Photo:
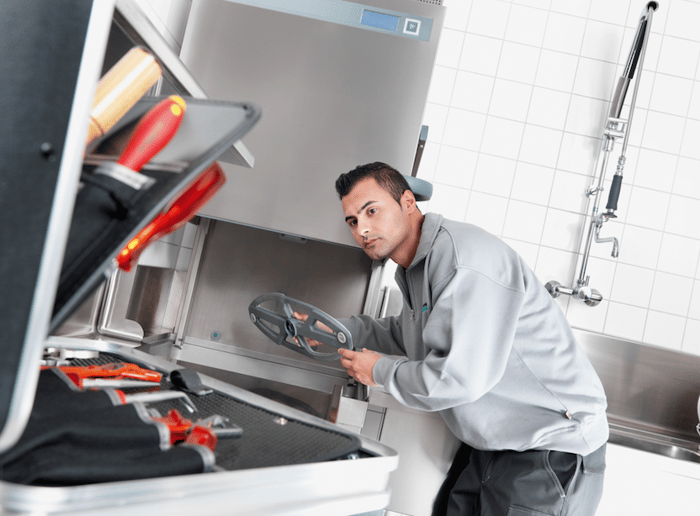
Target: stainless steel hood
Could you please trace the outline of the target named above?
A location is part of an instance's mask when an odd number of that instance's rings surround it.
[[[307,0],[291,2],[280,0],[193,0],[180,57],[210,97],[225,99],[242,99],[262,105],[263,115],[253,134],[246,138],[246,145],[256,157],[254,170],[227,165],[228,184],[201,213],[208,216],[316,239],[355,245],[345,226],[333,185],[338,175],[368,161],[384,161],[410,174],[421,127],[422,116],[444,13],[443,6],[411,0],[367,0],[369,5],[337,0]]]

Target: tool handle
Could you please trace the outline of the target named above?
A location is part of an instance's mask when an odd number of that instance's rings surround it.
[[[93,105],[90,115],[89,128],[86,143],[86,147],[96,139],[102,136],[118,122],[123,116],[160,78],[162,74],[161,69],[154,57],[141,47],[134,47],[117,62],[99,81],[93,101]]]
[[[222,428],[216,427],[206,427],[219,439],[229,439],[238,438],[243,435],[243,429],[235,424],[231,426]]]
[[[180,228],[188,221],[210,200],[227,180],[218,162],[214,162],[191,183],[184,190],[176,199],[167,211],[159,214],[124,247],[117,257],[118,266],[125,271],[130,271],[141,253],[150,243]]]
[[[622,175],[617,174],[613,176],[612,184],[610,190],[606,207],[606,209],[611,210],[617,210],[617,204],[620,192],[622,180]]]
[[[138,123],[125,150],[122,154],[117,163],[131,170],[137,172],[170,142],[182,122],[186,107],[184,100],[175,94],[158,103],[146,113]]]

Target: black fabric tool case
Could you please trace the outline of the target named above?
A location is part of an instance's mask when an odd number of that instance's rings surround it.
[[[143,404],[115,404],[110,390],[80,390],[57,368],[48,368],[41,372],[32,412],[26,428],[17,444],[0,455],[0,466],[3,480],[17,484],[48,486],[69,486],[200,473],[217,470],[226,471],[311,463],[347,458],[352,454],[359,454],[360,442],[355,436],[332,430],[258,406],[219,390],[200,396],[191,396],[187,406],[175,399]],[[216,415],[223,416],[243,430],[239,437],[219,439],[214,453],[206,447],[186,444],[170,445],[169,433],[162,424],[155,423],[151,414],[164,415],[175,409],[193,421]],[[71,365],[95,365],[134,360],[121,354],[101,353],[97,357],[87,360],[71,360]],[[167,373],[158,386],[159,392],[174,390]],[[147,389],[145,385],[143,389],[128,389],[130,395]]]
[[[71,388],[70,382],[60,376],[57,369],[47,369],[40,374],[34,405],[28,424],[18,443],[0,456],[0,466],[3,481],[28,485],[62,486],[147,478],[155,478],[181,474],[203,473],[206,469],[208,456],[197,447],[183,446],[162,447],[162,435],[156,425],[147,423],[148,414],[144,413],[140,405],[129,404],[115,406],[106,391],[99,390],[82,392]]]

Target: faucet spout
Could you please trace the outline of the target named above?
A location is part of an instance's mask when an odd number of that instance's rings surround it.
[[[619,240],[615,237],[608,237],[604,238],[600,237],[599,233],[602,226],[604,222],[607,222],[608,218],[605,213],[595,218],[595,225],[594,238],[597,243],[602,243],[613,242],[613,248],[611,254],[612,258],[617,258],[619,254]]]

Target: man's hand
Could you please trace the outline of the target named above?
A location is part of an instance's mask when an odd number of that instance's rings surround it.
[[[377,386],[373,379],[373,368],[376,362],[383,356],[371,350],[364,349],[360,352],[349,350],[341,347],[338,352],[341,356],[340,363],[347,371],[350,376],[363,384],[370,386]]]
[[[305,322],[308,318],[308,314],[305,314],[297,312],[293,312],[293,316],[300,321]],[[317,320],[316,325],[317,327],[332,334],[334,333],[330,328]],[[307,338],[307,341],[310,347],[315,347],[323,345],[322,343],[313,339]],[[299,345],[298,340],[294,337],[295,342]]]

